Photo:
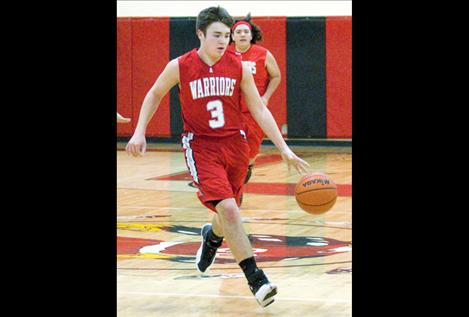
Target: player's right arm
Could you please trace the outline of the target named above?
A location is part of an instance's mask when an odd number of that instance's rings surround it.
[[[136,156],[140,156],[144,154],[146,149],[145,131],[149,122],[158,108],[161,101],[170,89],[179,83],[179,66],[177,58],[169,62],[146,95],[143,101],[139,116],[137,125],[133,135],[126,147],[127,153]]]

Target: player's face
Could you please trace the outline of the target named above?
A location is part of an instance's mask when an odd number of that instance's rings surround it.
[[[224,24],[220,22],[214,22],[207,28],[205,37],[201,31],[199,34],[199,38],[201,41],[201,46],[206,50],[207,54],[215,58],[220,58],[224,53],[229,43],[230,35],[230,28]]]
[[[232,36],[233,40],[235,43],[237,48],[241,48],[242,49],[246,48],[250,46],[250,42],[252,39],[252,34],[248,26],[242,24],[237,27],[234,31]]]

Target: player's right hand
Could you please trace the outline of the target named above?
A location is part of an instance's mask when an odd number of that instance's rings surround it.
[[[310,164],[305,161],[297,156],[294,152],[289,149],[288,150],[284,152],[280,152],[283,159],[288,165],[288,170],[290,173],[290,169],[292,165],[300,175],[303,175],[309,172],[309,168],[311,168]]]
[[[117,122],[120,123],[128,123],[132,120],[129,118],[121,117],[123,118],[117,118]]]
[[[146,145],[146,140],[144,135],[136,134],[134,134],[126,146],[126,151],[128,155],[131,155],[135,157],[141,156],[145,153],[147,144]]]
[[[117,114],[117,123],[128,123],[132,120],[129,118],[124,117],[118,113]]]

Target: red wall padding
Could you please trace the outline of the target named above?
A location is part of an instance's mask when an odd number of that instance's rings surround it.
[[[132,18],[132,66],[133,88],[133,107],[134,111],[133,124],[135,126],[138,120],[138,114],[145,96],[169,61],[169,18]],[[147,136],[170,136],[169,97],[168,93],[161,102],[159,108],[148,125],[146,133]]]
[[[119,18],[117,26],[118,58],[118,66],[117,71],[118,83],[117,87],[118,93],[117,111],[124,116],[130,116],[133,124],[118,124],[118,136],[131,136],[138,121],[138,117],[142,103],[146,94],[169,61],[169,18]],[[161,102],[158,110],[153,117],[147,127],[146,136],[170,136],[169,97],[169,93]]]
[[[133,118],[132,99],[132,64],[131,60],[132,56],[131,49],[131,18],[120,18],[117,22],[117,111],[125,117]],[[118,135],[129,135],[133,133],[132,124],[117,124],[117,131]]]
[[[326,70],[327,74],[326,78],[327,128],[327,138],[352,138],[352,17],[326,17]]]
[[[280,131],[282,125],[287,123],[286,87],[287,78],[286,77],[286,17],[254,17],[253,22],[259,26],[263,33],[263,40],[257,43],[270,51],[276,60],[281,72],[282,78],[279,85],[269,101],[269,108],[278,125]]]
[[[170,40],[169,36],[170,18],[117,18],[117,111],[124,116],[132,118],[132,124],[118,124],[117,136],[129,136],[133,133],[144,97],[166,65],[169,61]],[[351,76],[352,22],[351,17],[326,17],[326,69],[327,134],[327,138],[352,138],[352,91]],[[259,44],[269,49],[276,59],[282,74],[282,80],[270,101],[269,107],[279,127],[287,123],[287,88],[286,51],[286,17],[256,17],[252,20],[263,30],[264,38]],[[170,136],[169,92],[162,101],[158,110],[148,126],[146,136]]]

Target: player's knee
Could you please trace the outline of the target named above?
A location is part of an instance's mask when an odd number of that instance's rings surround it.
[[[219,204],[220,208],[219,215],[223,218],[223,222],[227,224],[234,224],[239,222],[240,220],[240,212],[238,207],[235,203],[229,202],[231,203],[227,203],[223,204],[223,203]]]

